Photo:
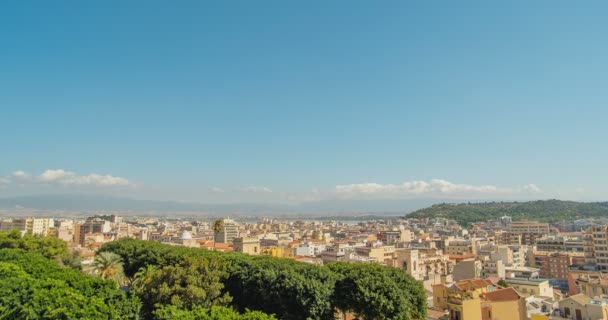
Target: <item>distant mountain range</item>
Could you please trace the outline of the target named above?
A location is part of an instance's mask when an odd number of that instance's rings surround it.
[[[307,202],[293,205],[281,204],[246,203],[208,204],[201,203],[151,200],[141,200],[121,197],[94,195],[76,194],[72,195],[41,195],[0,198],[0,209],[10,209],[63,210],[68,211],[126,211],[171,213],[169,212],[183,213],[187,212],[212,214],[273,215],[293,215],[297,214],[317,216],[322,216],[328,214],[339,216],[346,215],[363,215],[368,214],[391,215],[403,214],[410,211],[430,205],[436,201],[430,199],[422,200],[330,200],[315,202]]]
[[[517,202],[494,202],[472,203],[448,204],[449,203],[436,204],[429,207],[417,210],[407,215],[407,217],[416,218],[431,218],[442,217],[456,220],[462,224],[468,224],[496,218],[506,215],[510,216],[515,220],[521,220],[525,219],[546,222],[551,222],[568,221],[585,218],[608,218],[608,202],[581,202],[554,200],[537,200],[539,201]]]
[[[17,209],[76,211],[91,211],[147,213],[152,214],[199,215],[216,216],[223,215],[293,217],[309,217],[328,218],[378,216],[403,216],[415,218],[426,218],[443,217],[455,220],[463,224],[484,221],[506,215],[512,216],[516,220],[526,219],[553,222],[593,217],[608,217],[608,202],[579,202],[555,200],[544,200],[521,202],[516,201],[502,202],[471,202],[451,200],[451,203],[438,203],[442,200],[431,199],[389,200],[385,199],[371,200],[328,200],[316,202],[308,202],[291,205],[284,204],[242,203],[211,204],[188,202],[145,200],[111,196],[76,194],[69,195],[41,195],[0,198],[0,209],[10,210]]]

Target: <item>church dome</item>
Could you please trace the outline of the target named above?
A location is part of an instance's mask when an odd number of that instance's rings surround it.
[[[185,230],[186,231],[183,231],[180,237],[181,240],[190,240],[192,239],[192,235],[189,231]]]

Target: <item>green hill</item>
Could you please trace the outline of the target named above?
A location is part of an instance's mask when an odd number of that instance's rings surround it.
[[[467,224],[484,221],[506,215],[510,216],[515,220],[535,220],[545,222],[556,222],[564,220],[572,220],[586,218],[596,218],[601,217],[608,218],[608,202],[593,202],[589,203],[569,201],[553,200],[538,200],[540,201],[518,202],[496,202],[449,204],[447,203],[437,204],[430,207],[418,210],[406,215],[406,218],[432,218],[441,217],[455,220],[462,224]]]

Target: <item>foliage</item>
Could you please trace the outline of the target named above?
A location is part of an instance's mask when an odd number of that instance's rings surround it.
[[[500,286],[504,288],[505,288],[509,287],[508,283],[503,279],[501,279],[496,283]]]
[[[212,260],[201,257],[196,258],[187,258],[183,264],[176,266],[167,266],[160,268],[149,266],[140,270],[136,275],[133,282],[133,290],[144,302],[144,313],[149,315],[157,308],[167,305],[171,305],[177,308],[189,310],[196,306],[205,308],[217,305],[226,306],[232,301],[231,297],[223,291],[224,287],[223,280],[227,277],[226,264],[218,260]]]
[[[410,276],[398,269],[373,264],[351,263],[334,263],[327,266],[339,276],[332,299],[334,305],[343,312],[352,312],[364,319],[422,319],[426,317],[426,308],[425,293],[421,285]]]
[[[75,251],[75,252],[69,255],[62,256],[60,260],[60,265],[78,270],[82,270],[82,257],[79,251]]]
[[[155,242],[130,239],[122,239],[104,245],[100,250],[114,252],[123,258],[125,274],[133,278],[132,291],[139,292],[148,316],[152,313],[166,316],[174,312],[188,312],[197,308],[211,305],[182,298],[188,284],[201,285],[200,279],[188,277],[196,275],[201,276],[206,271],[199,271],[187,264],[214,262],[226,266],[227,277],[220,277],[224,287],[221,291],[232,296],[232,306],[237,310],[246,314],[246,310],[258,310],[268,314],[274,314],[277,318],[289,320],[320,319],[333,319],[338,302],[335,298],[334,292],[342,291],[344,287],[337,285],[336,279],[345,279],[346,275],[324,266],[317,266],[286,259],[266,257],[254,257],[236,253],[226,253],[166,245]],[[388,316],[378,319],[398,318],[402,319],[415,318],[424,318],[426,298],[421,286],[412,278],[400,270],[376,265],[361,267],[368,272],[378,273],[377,279],[373,276],[368,277],[361,286],[370,285],[367,299],[352,300],[349,309],[369,307],[381,310],[386,307],[395,309]],[[156,276],[167,280],[170,294],[160,294],[160,282],[153,282]],[[178,305],[173,309],[167,309],[175,294],[179,296]],[[148,288],[157,288],[157,293],[146,294]],[[387,292],[380,284],[387,282],[390,288]],[[162,270],[171,270],[170,274],[159,275]],[[380,295],[383,299],[374,299],[373,295]],[[186,282],[178,283],[179,279]],[[358,305],[367,304],[372,306]]]
[[[37,252],[48,258],[60,258],[68,255],[68,251],[67,244],[63,241],[57,238],[51,237],[46,237],[34,236],[27,234],[21,237],[21,232],[15,229],[10,232],[4,232],[0,231],[0,248],[15,248],[22,249],[33,252]]]
[[[154,319],[159,320],[171,320],[175,319],[186,320],[276,320],[276,317],[257,311],[250,311],[248,310],[244,313],[240,314],[230,308],[217,306],[214,306],[210,308],[205,308],[198,306],[195,307],[191,310],[186,310],[180,309],[175,306],[168,305],[156,310],[154,313]]]
[[[118,255],[114,253],[110,252],[99,252],[95,257],[92,263],[87,269],[90,273],[98,276],[104,279],[112,280],[119,284],[124,283],[124,276],[122,264],[122,258]]]
[[[406,218],[432,218],[441,217],[455,220],[459,223],[465,225],[490,219],[498,218],[504,215],[510,216],[515,220],[523,220],[527,219],[545,222],[558,222],[564,220],[573,220],[585,218],[596,218],[608,216],[608,202],[602,202],[588,203],[568,201],[552,200],[521,202],[497,202],[475,203],[448,204],[444,203],[415,211],[407,215]]]
[[[87,276],[76,270],[61,267],[38,253],[15,249],[0,249],[0,256],[0,315],[0,319],[138,319],[140,304],[138,298],[130,298],[123,292],[117,289],[112,282],[93,277]]]
[[[334,289],[335,277],[327,268],[296,262],[291,260],[266,257],[257,257],[248,259],[239,259],[233,268],[227,287],[234,298],[234,305],[240,310],[248,309],[261,310],[270,314],[275,314],[281,319],[333,319],[334,311],[330,299]]]

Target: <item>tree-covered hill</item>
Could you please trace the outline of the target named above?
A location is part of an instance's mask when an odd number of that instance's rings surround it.
[[[585,218],[608,218],[608,202],[593,202],[589,203],[569,201],[553,200],[538,200],[540,201],[518,202],[496,202],[474,203],[446,204],[448,203],[437,204],[430,207],[418,210],[406,215],[406,218],[432,218],[441,217],[455,220],[462,224],[467,224],[484,221],[506,215],[510,216],[515,220],[535,220],[545,222],[556,222],[564,220],[573,220]]]

